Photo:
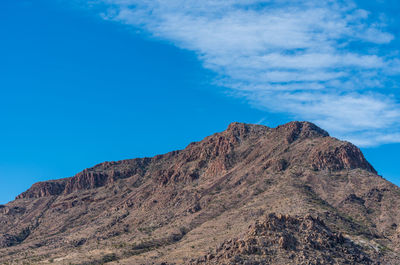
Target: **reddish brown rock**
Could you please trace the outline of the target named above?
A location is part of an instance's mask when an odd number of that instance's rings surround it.
[[[64,181],[50,181],[46,182],[42,182],[36,183],[27,191],[23,193],[16,197],[16,199],[29,198],[38,198],[48,196],[59,195],[64,192],[65,185]]]
[[[400,238],[398,230],[400,223],[400,189],[376,174],[357,147],[329,136],[327,132],[308,122],[293,122],[274,128],[258,125],[232,123],[227,130],[207,137],[201,141],[191,143],[184,149],[153,157],[100,163],[69,178],[38,183],[9,203],[0,207],[0,264],[102,264],[111,261],[127,264],[187,264],[192,259],[199,264],[328,264],[399,264]],[[209,251],[222,244],[224,249]],[[274,211],[282,214],[270,215]]]
[[[345,238],[339,233],[334,233],[318,218],[308,215],[301,217],[294,217],[287,215],[280,215],[270,214],[264,219],[249,227],[248,231],[243,235],[241,239],[232,239],[224,241],[216,250],[215,252],[206,256],[208,258],[200,258],[191,261],[191,264],[381,264],[372,260],[377,257],[372,257],[360,246]]]
[[[313,149],[310,155],[311,164],[314,169],[318,170],[322,170],[326,169],[331,170],[335,170],[352,169],[359,168],[364,169],[376,174],[377,173],[373,167],[369,164],[363,155],[359,148],[348,142],[332,143],[332,139],[328,139],[328,140],[321,143]]]

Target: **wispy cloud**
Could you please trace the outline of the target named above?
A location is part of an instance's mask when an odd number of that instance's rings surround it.
[[[392,83],[391,78],[400,74],[400,62],[393,51],[385,53],[385,47],[394,39],[394,35],[386,31],[384,21],[372,20],[369,12],[358,8],[355,4],[349,1],[333,0],[320,1],[306,0],[221,0],[99,0],[90,3],[103,4],[107,10],[102,13],[102,18],[127,24],[145,31],[156,38],[168,41],[181,48],[195,51],[205,68],[215,71],[219,76],[216,83],[227,88],[237,96],[245,97],[253,105],[270,111],[286,113],[294,118],[310,120],[331,131],[333,135],[350,140],[358,144],[366,146],[400,141],[400,107],[396,98],[387,94],[385,88]]]

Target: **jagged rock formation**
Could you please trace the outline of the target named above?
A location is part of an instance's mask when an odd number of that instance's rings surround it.
[[[57,264],[98,264],[117,262],[121,264],[188,264],[192,260],[214,264],[234,262],[233,258],[239,253],[209,250],[224,242],[233,251],[240,240],[249,240],[254,227],[261,227],[254,236],[258,239],[250,244],[252,249],[270,252],[260,255],[248,252],[240,252],[240,263],[251,264],[267,260],[272,264],[295,263],[314,264],[356,263],[375,264],[398,264],[400,213],[400,189],[379,176],[356,146],[328,136],[327,132],[308,122],[292,122],[275,128],[234,122],[224,131],[188,145],[185,149],[153,157],[101,163],[70,178],[36,183],[14,201],[0,207],[0,264],[45,264],[51,262]],[[204,255],[214,255],[213,259],[201,260]],[[253,224],[260,220],[247,234],[249,224]],[[309,223],[310,229],[300,229]],[[232,240],[244,234],[244,238]],[[319,244],[321,240],[329,245]]]
[[[217,247],[215,252],[207,255],[191,262],[193,264],[305,264],[344,264],[348,263],[357,264],[379,264],[376,259],[369,256],[362,248],[346,238],[340,233],[334,233],[317,217],[315,218],[310,215],[296,218],[288,215],[277,215],[271,212],[265,219],[250,226],[246,234],[240,239],[231,239],[225,241]]]

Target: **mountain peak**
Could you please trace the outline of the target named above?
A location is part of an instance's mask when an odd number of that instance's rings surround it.
[[[62,264],[102,264],[106,261],[121,259],[123,264],[188,264],[192,258],[199,264],[239,263],[244,264],[274,264],[345,263],[349,260],[364,264],[399,264],[400,258],[392,257],[389,249],[400,252],[400,189],[377,175],[358,148],[350,143],[333,138],[325,131],[310,122],[291,122],[274,128],[251,124],[233,123],[225,130],[188,145],[185,149],[149,158],[141,158],[102,163],[81,172],[70,178],[36,183],[14,201],[0,207],[0,263],[36,264],[41,257],[40,263],[51,263],[56,260],[62,260]],[[222,243],[223,248],[214,252],[208,250]],[[195,259],[208,252],[207,259]],[[323,253],[336,257],[333,261]],[[105,256],[98,256],[100,247]]]
[[[302,121],[303,122],[298,121],[294,121],[283,125],[278,126],[276,129],[282,133],[282,135],[285,135],[288,143],[292,143],[299,138],[305,139],[303,138],[325,137],[329,137],[329,133],[314,124],[310,122]]]
[[[278,126],[275,128],[271,128],[264,125],[252,124],[243,123],[237,122],[232,122],[227,128],[226,132],[233,133],[237,136],[241,136],[245,135],[249,133],[257,133],[261,135],[266,132],[273,130],[275,130],[282,135],[286,135],[289,144],[299,138],[318,137],[328,137],[329,133],[324,130],[313,123],[305,121],[293,121],[291,122]]]
[[[236,122],[233,122],[228,125],[228,127],[224,132],[231,135],[238,137],[245,137],[249,135],[250,134],[257,135],[261,135],[270,130],[271,128],[268,127],[263,125],[252,124]]]
[[[144,174],[149,166],[157,161],[174,160],[177,168],[167,172],[156,172],[155,174],[165,185],[172,179],[184,179],[191,178],[198,175],[197,171],[205,169],[204,175],[214,176],[226,172],[240,162],[243,157],[240,153],[255,149],[275,150],[268,158],[273,167],[284,169],[290,164],[299,163],[277,154],[288,148],[292,144],[306,140],[321,139],[326,138],[325,142],[317,141],[313,149],[295,150],[291,151],[304,158],[302,163],[316,170],[336,170],[361,168],[376,173],[373,167],[367,162],[362,153],[357,147],[349,143],[330,138],[328,133],[314,124],[309,122],[294,121],[272,128],[262,125],[250,124],[235,122],[231,123],[225,131],[207,137],[201,141],[192,143],[184,150],[171,152],[167,154],[143,159],[131,159],[114,162],[105,162],[88,169],[86,169],[72,177],[63,179],[36,183],[28,190],[18,195],[15,199],[32,198],[38,198],[72,193],[81,190],[89,190],[104,186],[111,185],[118,179],[128,178],[136,174]],[[201,161],[193,173],[181,172],[189,161]]]

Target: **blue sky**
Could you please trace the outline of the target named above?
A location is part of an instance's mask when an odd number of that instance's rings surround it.
[[[400,171],[398,153],[400,138],[400,114],[398,86],[400,73],[399,40],[400,27],[399,20],[400,4],[395,1],[275,1],[232,0],[218,1],[170,0],[166,1],[126,0],[69,1],[59,0],[8,0],[0,2],[0,125],[0,204],[9,201],[36,181],[70,176],[99,162],[153,155],[183,148],[189,143],[226,128],[230,122],[237,121],[275,126],[293,120],[309,120],[328,130],[333,136],[352,141],[361,147],[367,158],[385,178],[400,185]]]

